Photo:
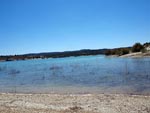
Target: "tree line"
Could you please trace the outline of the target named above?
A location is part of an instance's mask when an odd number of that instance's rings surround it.
[[[118,55],[119,56],[131,53],[138,52],[143,52],[143,53],[147,51],[146,48],[149,47],[150,47],[150,42],[148,42],[143,44],[139,43],[135,43],[132,47],[126,47],[120,48],[110,49],[105,52],[105,55]]]

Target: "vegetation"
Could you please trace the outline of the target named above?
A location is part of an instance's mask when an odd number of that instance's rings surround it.
[[[143,53],[145,53],[150,50],[150,46],[150,42],[148,43],[149,42],[143,44],[144,49],[143,47],[142,52]],[[149,50],[147,49],[148,47],[149,49]]]
[[[143,44],[143,45],[139,43],[136,43],[131,47],[120,48],[110,49],[106,50],[105,55],[115,55],[119,56],[131,53],[138,52],[143,52],[143,53],[147,52],[147,49],[145,48],[150,47],[150,42],[148,43],[149,42]]]
[[[126,47],[111,49],[99,49],[93,50],[87,49],[75,51],[70,51],[60,52],[56,52],[40,53],[27,54],[21,55],[16,55],[4,56],[0,56],[0,61],[5,61],[22,60],[30,59],[41,58],[61,58],[63,57],[78,56],[95,55],[101,54],[110,55],[115,55],[119,56],[127,54],[134,52],[142,52],[144,53],[148,51],[147,47],[150,51],[150,42],[146,42],[148,43],[144,43],[143,45],[139,43],[135,43],[132,47]]]
[[[41,59],[46,58],[60,58],[64,57],[77,56],[92,55],[104,54],[106,50],[107,49],[99,49],[95,50],[83,49],[85,50],[72,51],[58,52],[42,53],[32,54],[18,55],[4,56],[0,56],[0,61],[6,61],[21,60],[32,59],[39,58],[43,58]]]
[[[105,55],[118,55],[119,56],[124,55],[129,53],[131,48],[129,47],[127,48],[119,48],[107,50],[105,53]]]
[[[149,47],[150,46],[150,42],[147,42],[142,45],[145,47]]]
[[[132,48],[132,52],[140,52],[143,48],[144,50],[144,46],[142,44],[138,43],[134,44]]]

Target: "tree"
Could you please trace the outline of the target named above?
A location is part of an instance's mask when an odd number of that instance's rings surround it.
[[[130,50],[128,48],[124,48],[123,50],[122,48],[122,55],[129,54]]]
[[[132,48],[132,52],[139,52],[144,48],[143,45],[142,45],[139,43],[135,43]]]
[[[105,53],[105,55],[111,55],[111,53],[112,55],[111,50],[107,50]]]
[[[147,42],[142,45],[145,47],[149,47],[150,46],[150,42]]]

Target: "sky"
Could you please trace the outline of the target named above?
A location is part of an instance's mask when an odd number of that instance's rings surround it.
[[[76,50],[85,49],[91,49],[112,48],[130,46],[137,42],[143,43],[150,42],[150,0],[0,0],[0,55],[9,55],[31,53],[45,52],[64,51]]]

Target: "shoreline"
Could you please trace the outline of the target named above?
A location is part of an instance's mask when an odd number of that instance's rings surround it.
[[[26,94],[20,93],[22,94],[14,93],[0,93],[0,110],[4,113],[27,113],[31,112],[34,113],[65,113],[129,113],[127,112],[138,113],[136,112],[149,113],[150,111],[150,95],[140,95],[120,94]]]
[[[133,58],[150,58],[150,52],[145,53],[139,52],[135,52],[137,53],[132,53],[120,56],[118,57],[126,58],[124,57]]]
[[[88,56],[92,56],[103,55],[106,57],[114,57],[127,58],[150,58],[150,52],[145,53],[139,52],[135,52],[137,53],[131,53],[119,56],[120,55],[107,55],[103,54],[89,55],[85,55],[75,56],[61,57],[55,57],[58,58],[63,58],[76,57]],[[0,60],[0,62],[6,62],[19,61],[24,61],[38,59],[49,59],[54,57],[49,57],[51,58],[37,58],[25,59],[21,59],[7,60],[9,61],[5,60]]]
[[[111,57],[114,58],[112,57],[116,58],[114,57],[123,58],[150,58],[150,52],[145,53],[139,52],[134,52],[136,53],[131,53],[119,56],[120,55],[108,55],[105,57]]]

